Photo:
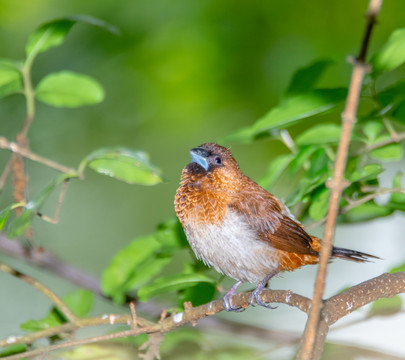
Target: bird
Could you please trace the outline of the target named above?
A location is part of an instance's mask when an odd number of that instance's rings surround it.
[[[215,143],[206,143],[190,150],[191,161],[182,171],[180,185],[176,192],[174,204],[176,214],[183,228],[189,243],[197,258],[220,273],[238,281],[227,292],[223,298],[223,304],[226,311],[242,311],[246,309],[233,304],[232,299],[240,285],[245,282],[258,284],[252,293],[250,304],[273,308],[271,304],[263,302],[260,297],[260,293],[267,285],[270,279],[281,272],[295,270],[305,265],[318,263],[322,240],[316,237],[309,235],[283,202],[260,186],[241,171],[239,166],[229,149]],[[333,246],[331,257],[360,262],[366,262],[378,257],[358,251]]]

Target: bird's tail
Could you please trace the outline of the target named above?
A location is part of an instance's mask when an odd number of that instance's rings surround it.
[[[332,254],[333,257],[341,258],[344,259],[357,262],[367,262],[372,261],[369,259],[380,259],[379,257],[365,253],[353,250],[342,248],[337,247],[333,247]]]

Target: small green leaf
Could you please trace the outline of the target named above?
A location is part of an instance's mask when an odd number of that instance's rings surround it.
[[[346,95],[347,90],[343,88],[336,88],[334,89],[321,89],[313,90],[307,93],[294,96],[285,99],[276,107],[271,110],[262,118],[257,121],[253,126],[255,133],[288,127],[298,121],[311,116],[322,113],[334,107],[340,102],[344,100]]]
[[[387,316],[392,315],[401,311],[402,305],[402,299],[397,295],[391,298],[381,298],[374,301],[369,311],[369,316]]]
[[[396,267],[392,268],[389,272],[389,273],[404,272],[405,272],[405,261],[404,263]]]
[[[62,323],[66,321],[54,307],[43,319],[37,320],[29,320],[19,326],[22,331],[34,332],[58,326],[62,324]]]
[[[157,278],[152,284],[141,288],[138,292],[139,299],[144,302],[147,301],[150,297],[165,293],[171,292],[179,290],[188,288],[202,282],[214,284],[216,282],[209,277],[202,274],[195,273],[191,274],[178,274],[170,276]]]
[[[15,93],[22,91],[23,87],[22,82],[22,78],[21,73],[17,64],[7,59],[0,59],[0,98]]]
[[[36,95],[37,99],[49,105],[57,107],[69,107],[73,108],[85,105],[90,105],[100,103],[104,98],[104,91],[101,85],[95,80],[89,76],[67,71],[62,71],[57,73],[51,73],[41,80],[36,89]]]
[[[92,307],[93,303],[93,293],[87,290],[78,290],[74,292],[67,295],[63,297],[65,303],[70,309],[73,313],[79,317],[84,317],[88,315]]]
[[[384,130],[384,126],[381,121],[369,121],[363,124],[362,125],[362,131],[367,138],[369,144],[375,143],[379,136]]]
[[[10,224],[8,228],[8,235],[11,239],[19,236],[23,234],[26,229],[30,226],[35,215],[56,186],[74,175],[70,174],[63,174],[52,180],[50,184],[43,189],[41,193],[39,193],[37,197],[30,201],[26,204],[23,211],[20,216],[14,219]],[[21,204],[18,204],[19,207]]]
[[[279,156],[272,161],[267,169],[266,174],[259,183],[259,185],[265,188],[268,188],[275,184],[281,175],[288,166],[295,156],[294,154],[285,154]]]
[[[191,302],[194,307],[197,306],[208,303],[209,301],[213,300],[214,296],[216,292],[216,288],[215,284],[211,283],[201,282],[194,286],[188,288],[183,291],[180,295],[178,301],[179,305],[182,306],[186,302]]]
[[[368,221],[373,219],[391,215],[393,211],[390,207],[384,206],[379,205],[374,202],[370,201],[370,202],[365,203],[351,209],[341,216],[344,221],[349,222],[357,222]]]
[[[345,99],[347,91],[345,88],[335,88],[331,89],[318,89],[310,91],[306,93],[291,96],[282,100],[279,105],[271,109],[268,113],[258,120],[253,126],[242,129],[226,137],[224,141],[243,142],[249,142],[256,137],[264,135],[263,133],[277,129],[286,128],[303,119],[319,114],[323,113],[333,108]]]
[[[322,188],[314,194],[311,204],[309,208],[309,215],[313,220],[317,221],[322,219],[325,217],[328,210],[329,198],[330,193],[330,189],[324,188]]]
[[[137,238],[126,247],[116,254],[107,268],[103,271],[101,282],[101,288],[104,294],[108,295],[113,297],[115,301],[123,300],[123,295],[132,288],[128,284],[134,282],[134,278],[137,274],[140,266],[151,258],[153,259],[155,251],[159,249],[161,245],[155,238],[154,236],[147,236],[145,237]]]
[[[66,19],[61,19],[59,20],[55,20],[44,24],[39,27],[30,35],[27,43],[25,48],[27,57],[34,56],[40,52],[44,52],[50,48],[62,44],[67,34],[75,23],[74,21]]]
[[[405,28],[401,28],[403,29],[398,29],[393,32],[387,42],[379,52],[378,52],[372,57],[371,62],[373,69],[373,77],[385,71],[389,71],[394,69],[399,66],[405,62]]]
[[[319,147],[317,146],[304,146],[299,149],[298,155],[297,153],[289,168],[289,174],[292,175],[296,174],[301,168],[305,168],[306,170],[309,168],[309,164],[310,158],[313,154]]]
[[[402,144],[398,143],[393,143],[384,146],[380,148],[375,149],[370,152],[369,155],[372,159],[383,161],[398,161],[402,159],[403,151]]]
[[[309,90],[313,89],[318,82],[320,78],[328,67],[332,65],[334,61],[330,59],[323,59],[306,66],[298,69],[296,73],[294,74],[286,92],[288,95],[307,92]]]
[[[66,36],[75,23],[82,22],[103,28],[111,32],[115,33],[119,32],[116,28],[108,24],[103,21],[93,17],[85,15],[76,15],[55,20],[45,23],[40,26],[30,35],[25,49],[26,51],[27,57],[35,57],[38,53],[43,52],[53,47],[60,45],[64,42]]]
[[[330,123],[320,124],[312,127],[307,130],[298,136],[296,140],[297,145],[301,146],[308,145],[335,143],[339,143],[341,132],[341,127],[338,125]]]
[[[5,347],[1,349],[0,353],[0,357],[4,357],[9,356],[14,354],[18,354],[26,351],[27,349],[27,345],[25,344],[14,344]],[[26,358],[21,359],[24,360],[26,360]]]
[[[81,173],[86,165],[87,165],[98,173],[119,179],[130,184],[150,185],[154,185],[162,182],[161,171],[150,163],[148,154],[141,151],[134,151],[122,148],[117,148],[115,149],[109,148],[97,150],[85,158],[80,166],[80,171]]]
[[[367,180],[374,179],[380,174],[384,171],[384,169],[381,164],[370,164],[366,165],[362,168],[358,170],[351,172],[351,173],[349,177],[350,182],[363,181],[363,182]]]
[[[405,124],[405,101],[401,101],[396,108],[394,108],[391,114],[391,118],[402,124]]]
[[[324,186],[326,179],[331,175],[329,171],[327,172],[323,172],[314,177],[309,174],[301,178],[296,187],[296,190],[287,198],[286,205],[290,207],[296,204],[301,201],[309,194],[314,190],[320,186]]]

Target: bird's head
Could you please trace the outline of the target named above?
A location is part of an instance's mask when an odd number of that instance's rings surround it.
[[[199,177],[205,177],[221,179],[224,181],[230,178],[234,178],[240,174],[240,170],[238,164],[228,149],[215,143],[206,143],[190,150],[191,158],[191,162],[186,166],[185,170],[190,174]]]

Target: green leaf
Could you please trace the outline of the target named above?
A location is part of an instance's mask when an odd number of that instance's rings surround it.
[[[258,120],[253,126],[242,129],[224,138],[225,141],[240,142],[250,142],[255,138],[263,135],[262,133],[277,129],[286,128],[294,124],[303,119],[319,114],[323,113],[333,108],[345,99],[347,91],[345,88],[336,88],[332,89],[316,89],[303,94],[293,95],[282,100],[279,105],[273,108],[263,117]]]
[[[331,175],[328,170],[328,172],[323,172],[314,177],[309,174],[301,178],[296,187],[296,190],[287,198],[286,205],[290,207],[296,204],[301,201],[309,194],[319,186],[324,186],[326,179]]]
[[[296,140],[297,145],[301,146],[319,144],[338,143],[340,139],[341,131],[341,127],[338,125],[330,123],[320,124],[312,127],[307,130],[298,136]]]
[[[36,95],[37,99],[49,105],[57,107],[68,107],[72,108],[86,105],[90,105],[100,103],[104,98],[104,91],[101,85],[95,80],[89,76],[67,71],[62,71],[57,73],[51,73],[41,80],[36,89]]]
[[[152,235],[135,239],[126,247],[116,254],[107,268],[103,271],[101,282],[101,288],[104,294],[111,296],[117,302],[121,302],[125,293],[130,290],[135,277],[137,276],[140,266],[152,258],[153,260],[155,251],[161,248],[161,244]]]
[[[370,152],[369,155],[372,159],[383,161],[398,161],[402,159],[403,151],[402,144],[400,143],[393,143],[384,146],[380,148],[375,149]]]
[[[215,284],[203,282],[188,288],[183,291],[180,295],[178,301],[179,305],[182,306],[186,302],[191,302],[194,307],[197,306],[208,303],[209,301],[213,300],[214,296],[216,292],[216,288]]]
[[[138,292],[139,300],[145,302],[151,297],[161,294],[175,291],[187,288],[203,282],[208,283],[215,284],[215,281],[209,277],[202,274],[194,273],[192,274],[178,274],[170,276],[157,278],[151,285],[145,286],[141,288]]]
[[[389,298],[381,298],[374,301],[369,311],[369,316],[387,316],[392,315],[401,311],[402,305],[402,299],[397,295],[393,296],[395,297]]]
[[[30,35],[25,49],[27,57],[35,57],[38,53],[43,52],[53,47],[60,45],[64,42],[66,36],[75,23],[82,22],[103,28],[114,33],[119,32],[116,28],[108,24],[103,21],[93,17],[85,15],[78,15],[74,16],[66,17],[48,22],[40,26]]]
[[[264,188],[268,188],[275,184],[281,175],[288,166],[295,156],[294,154],[285,154],[279,156],[272,161],[269,166],[264,176],[258,184]]]
[[[167,254],[170,255],[182,248],[189,248],[189,244],[186,237],[182,226],[178,220],[176,216],[158,225],[156,233],[154,234],[156,239],[162,246],[159,253]]]
[[[289,168],[289,174],[292,175],[296,174],[300,169],[304,167],[306,169],[310,168],[309,167],[309,160],[310,158],[319,147],[317,146],[304,146],[299,149],[298,155],[297,153]]]
[[[405,101],[401,101],[396,108],[394,108],[391,114],[391,118],[392,118],[402,124],[405,124]]]
[[[14,344],[5,347],[1,349],[0,353],[0,357],[4,357],[9,356],[14,354],[18,354],[26,351],[27,349],[27,345],[25,344]],[[26,360],[26,358],[21,359],[24,360]]]
[[[78,290],[74,292],[67,295],[63,297],[65,303],[70,309],[73,313],[79,317],[84,317],[88,315],[92,307],[93,303],[93,293],[87,290]]]
[[[362,131],[367,138],[367,143],[371,144],[375,143],[379,136],[384,130],[384,126],[381,121],[369,121],[363,124],[362,125]]]
[[[323,219],[326,215],[328,208],[330,192],[330,189],[324,188],[322,188],[314,194],[311,204],[309,208],[309,215],[313,220],[317,221]]]
[[[288,95],[307,92],[309,90],[313,89],[318,82],[320,78],[328,67],[334,63],[334,61],[330,59],[323,59],[306,66],[298,69],[296,73],[294,74],[286,92],[287,96]]]
[[[122,148],[107,148],[103,149],[99,149],[92,153],[83,160],[79,170],[81,173],[86,165],[87,165],[98,173],[118,179],[130,184],[150,185],[154,185],[162,182],[161,171],[150,163],[148,154],[141,151],[134,151]]]
[[[20,329],[24,331],[33,332],[34,332],[58,326],[62,324],[62,323],[66,321],[61,315],[54,307],[43,319],[37,320],[29,320],[26,322],[20,325]]]
[[[400,101],[405,99],[405,81],[400,81],[377,93],[377,98],[381,105],[381,107],[386,107],[390,105],[392,105],[391,106]]]
[[[13,207],[13,205],[11,205],[1,211],[0,214],[0,229],[1,231]]]
[[[405,28],[401,28],[403,29],[398,29],[393,32],[387,42],[379,52],[378,52],[372,57],[371,62],[373,69],[373,77],[385,71],[389,71],[394,69],[399,66],[405,62]]]
[[[72,176],[72,174],[62,174],[56,178],[39,193],[37,197],[30,201],[26,204],[23,211],[20,216],[14,219],[10,224],[8,228],[8,235],[11,239],[19,236],[23,234],[26,229],[30,226],[35,215],[56,186]],[[19,207],[22,204],[18,204]]]
[[[342,215],[342,219],[347,222],[357,222],[368,221],[373,219],[391,215],[393,211],[389,206],[383,206],[379,205],[374,202],[370,201],[370,202],[365,203],[353,208]]]
[[[363,182],[367,180],[374,179],[380,174],[384,171],[384,169],[381,164],[367,164],[369,165],[365,165],[363,168],[354,171],[350,173],[349,180],[350,182],[363,181]]]
[[[0,98],[15,93],[22,91],[23,87],[22,82],[22,78],[21,73],[19,69],[18,64],[7,59],[0,59]]]
[[[285,128],[295,123],[300,120],[322,113],[334,107],[346,98],[347,89],[343,88],[336,88],[334,89],[321,89],[313,90],[307,93],[297,95],[284,99],[279,105],[268,112],[264,117],[260,119],[254,124],[253,128],[256,134],[265,131],[276,129]]]
[[[405,261],[404,263],[396,267],[392,268],[389,272],[389,273],[404,272],[405,272]]]

